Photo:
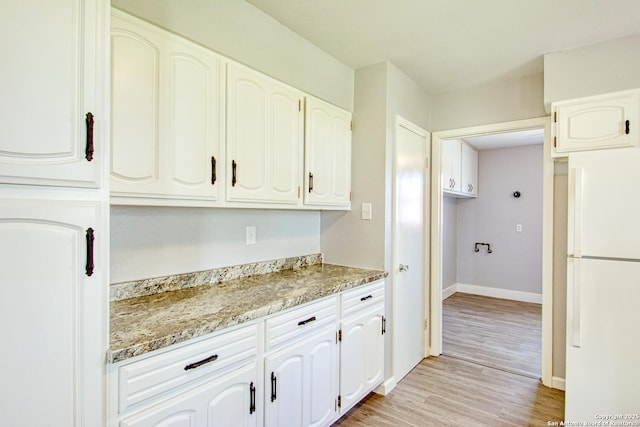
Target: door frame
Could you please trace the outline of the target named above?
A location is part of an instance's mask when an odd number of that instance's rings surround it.
[[[429,171],[431,167],[430,157],[431,133],[401,116],[396,114],[394,126],[393,162],[392,197],[392,256],[391,271],[392,295],[392,319],[396,318],[397,307],[396,288],[399,262],[398,258],[397,221],[398,216],[397,207],[397,179],[396,162],[398,130],[402,127],[420,136],[425,138],[426,147],[425,148],[426,161],[423,177],[433,179]],[[423,279],[424,298],[423,305],[423,316],[425,321],[429,318],[430,294],[428,285],[429,273],[429,257],[431,245],[429,244],[430,226],[430,216],[431,212],[429,206],[431,188],[425,182],[423,200],[424,223],[423,244],[424,248]],[[397,326],[394,320],[391,325],[393,331],[392,342],[391,360],[392,377],[387,382],[389,386],[388,392],[394,387],[401,378],[397,378]],[[430,348],[429,329],[425,323],[423,339],[423,358],[430,354]]]
[[[552,387],[553,321],[553,198],[554,162],[551,156],[551,116],[536,118],[463,128],[432,133],[431,150],[432,163],[431,168],[431,215],[430,302],[430,355],[439,356],[442,352],[442,262],[443,228],[441,166],[442,140],[468,137],[489,134],[534,129],[544,129],[543,183],[542,246],[542,351],[541,378],[545,386]]]

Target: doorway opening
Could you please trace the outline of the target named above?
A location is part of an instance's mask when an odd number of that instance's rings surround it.
[[[453,198],[444,196],[442,171],[438,161],[433,162],[432,194],[431,301],[431,355],[445,354],[516,373],[542,378],[543,384],[551,386],[552,299],[552,264],[553,162],[550,156],[550,118],[528,120],[434,133],[432,141],[432,157],[440,160],[448,140],[461,139],[478,151],[480,160],[480,179],[477,198]],[[510,321],[514,329],[506,337],[504,330],[472,329],[490,324],[508,327]],[[510,355],[504,350],[513,348],[507,339],[514,339],[520,346],[521,358],[515,353]],[[513,335],[521,333],[534,343],[526,343]],[[537,178],[538,190],[527,187],[526,180],[535,182]],[[451,220],[457,221],[457,235],[452,231]],[[529,353],[534,364],[518,363],[527,359]],[[495,318],[498,310],[503,310],[503,317]],[[444,337],[445,332],[459,336]],[[528,163],[527,158],[537,159]]]

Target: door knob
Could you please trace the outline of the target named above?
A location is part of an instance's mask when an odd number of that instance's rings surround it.
[[[400,264],[399,266],[399,270],[400,272],[404,272],[408,271],[409,267],[409,266],[404,264]]]

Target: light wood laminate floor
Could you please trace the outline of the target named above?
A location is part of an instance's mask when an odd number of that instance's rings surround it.
[[[564,392],[544,387],[539,380],[541,361],[540,340],[541,322],[540,305],[503,300],[467,294],[456,294],[443,302],[443,356],[426,358],[404,378],[388,396],[371,394],[333,425],[342,427],[401,426],[546,426],[550,423],[563,420]]]
[[[541,377],[541,304],[528,303],[461,293],[457,293],[443,301],[443,354],[492,367],[509,371],[536,378]]]

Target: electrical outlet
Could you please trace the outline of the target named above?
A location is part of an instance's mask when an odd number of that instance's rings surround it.
[[[246,244],[249,245],[255,245],[257,240],[256,237],[256,227],[254,226],[247,226],[246,229]]]
[[[523,227],[522,224],[516,224],[516,232],[521,232],[523,231]]]

